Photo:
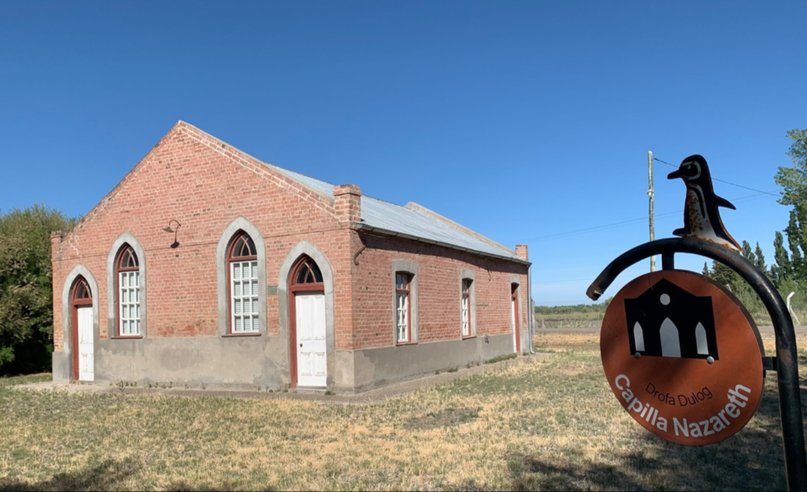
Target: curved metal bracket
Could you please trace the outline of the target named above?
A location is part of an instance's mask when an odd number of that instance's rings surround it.
[[[790,490],[807,490],[807,462],[805,458],[805,445],[799,388],[798,361],[794,327],[785,303],[767,276],[741,255],[718,245],[691,238],[669,238],[646,243],[629,250],[612,261],[589,286],[586,295],[593,300],[597,300],[621,272],[632,265],[654,255],[661,255],[664,269],[674,269],[674,253],[688,253],[703,256],[724,264],[739,274],[755,291],[763,302],[772,320],[775,334],[778,390],[788,486]]]

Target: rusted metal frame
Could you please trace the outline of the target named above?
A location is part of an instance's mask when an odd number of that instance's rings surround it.
[[[620,273],[630,266],[654,255],[662,255],[663,269],[671,269],[674,264],[672,258],[675,253],[689,253],[707,257],[722,263],[738,273],[755,291],[763,302],[772,320],[776,342],[776,357],[770,361],[777,374],[780,412],[787,481],[789,490],[807,491],[807,465],[799,388],[797,348],[792,320],[783,300],[771,281],[751,263],[740,255],[720,246],[691,238],[668,238],[642,244],[624,253],[612,261],[588,287],[587,296],[596,301]]]

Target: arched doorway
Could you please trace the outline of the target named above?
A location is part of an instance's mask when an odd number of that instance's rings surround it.
[[[514,351],[517,355],[520,351],[520,319],[519,296],[519,285],[514,282],[511,286],[511,319],[513,330],[513,337]]]
[[[325,297],[322,273],[316,263],[309,257],[305,255],[299,258],[291,270],[288,287],[289,294],[290,333],[291,387],[301,386],[306,387],[327,387],[327,354]]]
[[[71,302],[71,341],[72,363],[72,379],[80,381],[94,381],[94,355],[93,302],[91,289],[84,276],[78,276],[73,283],[70,296]]]

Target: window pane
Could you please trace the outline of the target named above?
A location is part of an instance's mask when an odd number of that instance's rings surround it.
[[[245,240],[246,246],[245,251],[246,255],[253,256],[256,254],[256,249],[254,243],[251,238],[252,237],[246,236],[246,242]]]
[[[408,295],[405,293],[398,293],[396,296],[396,331],[397,341],[401,342],[408,341],[408,331],[409,327],[408,312]]]
[[[257,261],[231,262],[231,291],[232,319],[232,332],[244,332],[257,331],[258,321],[256,316],[258,303]],[[254,245],[251,252],[247,251],[249,245],[243,244],[242,253],[254,255]]]

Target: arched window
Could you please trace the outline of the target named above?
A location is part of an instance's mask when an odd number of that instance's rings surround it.
[[[323,282],[322,275],[318,266],[311,258],[305,256],[300,260],[295,269],[292,278],[293,279],[292,286],[298,286],[308,284],[320,284]]]
[[[472,287],[473,281],[469,278],[464,278],[461,282],[461,337],[468,337],[472,336]]]
[[[410,272],[395,272],[395,320],[396,342],[400,344],[411,343],[412,339],[411,306],[411,287],[413,276]]]
[[[238,231],[231,240],[227,256],[229,265],[228,274],[228,279],[230,307],[230,333],[236,334],[245,333],[255,333],[259,331],[259,292],[257,250],[251,237],[243,231]]]
[[[81,276],[79,276],[74,283],[71,296],[73,305],[92,305],[92,295],[91,290],[86,280]]]
[[[117,336],[123,337],[132,336],[141,336],[141,304],[140,281],[140,269],[138,259],[136,254],[130,245],[124,244],[118,253],[115,263],[115,271],[118,301],[117,305],[118,317]]]

